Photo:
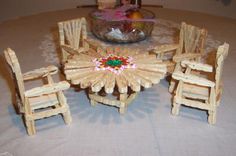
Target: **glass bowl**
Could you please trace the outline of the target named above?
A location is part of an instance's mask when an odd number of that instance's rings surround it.
[[[100,12],[97,10],[90,13],[91,23],[91,30],[94,35],[98,38],[102,40],[117,43],[128,43],[137,42],[145,39],[151,35],[153,28],[155,15],[150,11],[143,9],[141,9],[137,10],[141,13],[142,17],[143,20],[118,20],[120,21],[114,20],[109,20],[101,18],[97,18],[96,13]]]

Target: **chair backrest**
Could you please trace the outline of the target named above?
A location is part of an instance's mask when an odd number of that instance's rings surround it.
[[[221,86],[220,86],[223,68],[224,60],[227,56],[228,55],[229,45],[228,43],[224,43],[223,45],[219,46],[216,54],[215,70],[215,77],[216,85],[216,89],[217,93],[219,91]]]
[[[16,82],[19,95],[22,102],[23,104],[24,98],[24,93],[25,89],[23,81],[23,78],[20,66],[17,58],[15,53],[12,49],[8,48],[4,51],[5,58],[7,62],[11,68]]]
[[[182,22],[181,25],[179,40],[179,44],[180,44],[179,48],[177,50],[176,55],[179,55],[183,53],[198,53],[202,54],[204,53],[204,49],[205,39],[207,35],[207,30],[198,28],[198,27],[191,25],[187,24],[184,22]]]
[[[60,44],[62,45],[66,44],[71,46],[71,47],[75,49],[79,49],[81,47],[85,47],[87,43],[83,41],[85,40],[83,39],[87,39],[87,33],[86,24],[87,26],[86,19],[84,18],[77,18],[79,19],[75,19],[61,22],[58,23],[60,39]]]
[[[97,0],[98,8],[99,9],[105,9],[114,8],[116,4],[116,0]]]
[[[69,46],[69,47],[74,49],[75,50],[79,50],[79,48],[83,48],[88,49],[89,47],[88,42],[84,41],[87,39],[86,19],[84,18],[77,18],[79,19],[74,19],[66,21],[63,21],[58,23],[59,31],[60,42],[62,53],[62,63],[64,63],[67,59],[69,55],[72,55],[62,47],[64,45]],[[75,51],[76,53],[80,53],[79,51]]]

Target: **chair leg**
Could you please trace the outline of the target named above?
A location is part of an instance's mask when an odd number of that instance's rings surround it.
[[[125,103],[121,102],[121,104],[119,110],[120,115],[121,114],[125,114],[127,108]]]
[[[219,106],[221,101],[222,89],[221,89],[218,94],[217,96],[216,105]]]
[[[90,103],[92,107],[93,105],[93,107],[97,105],[97,101],[94,100],[90,98]],[[91,88],[89,91],[89,95],[95,94],[93,95],[98,95],[98,93],[96,92],[92,92]]]
[[[94,100],[90,99],[90,102],[91,106],[96,106],[97,102]]]
[[[174,92],[176,82],[172,80],[171,80],[169,88],[169,92],[172,93],[173,93],[173,90]]]
[[[29,136],[36,134],[35,123],[35,121],[33,120],[26,120],[26,127],[28,135],[31,135]]]
[[[208,119],[209,124],[215,124],[216,122],[216,111],[208,111],[209,114]]]
[[[172,115],[179,115],[180,104],[176,103],[175,100],[174,100],[172,108]]]
[[[120,106],[119,110],[120,114],[125,114],[127,108],[127,104],[125,102],[127,99],[128,95],[126,94],[120,94],[120,98],[119,96],[120,100],[119,98],[120,102]]]
[[[69,125],[72,121],[72,118],[69,110],[66,111],[66,112],[62,114],[63,116],[63,118],[65,122],[65,124]]]
[[[221,101],[220,100],[220,99],[216,101],[216,106],[219,106]]]

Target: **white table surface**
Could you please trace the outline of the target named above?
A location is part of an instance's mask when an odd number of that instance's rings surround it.
[[[166,31],[160,30],[155,31],[160,34],[169,33],[172,28],[177,30],[179,24],[182,21],[201,27],[208,29],[210,36],[208,40],[207,47],[213,49],[219,44],[225,41],[230,44],[230,48],[229,55],[225,63],[223,75],[224,83],[224,90],[221,104],[218,109],[217,121],[216,125],[212,126],[207,123],[207,116],[206,112],[181,106],[180,115],[176,117],[170,114],[171,108],[171,96],[168,92],[168,82],[163,80],[157,85],[140,93],[133,103],[129,107],[125,115],[120,115],[117,110],[111,107],[103,105],[98,105],[95,107],[91,107],[87,98],[83,91],[72,88],[65,92],[71,111],[73,122],[70,126],[66,126],[60,116],[55,116],[47,119],[36,121],[36,126],[37,134],[30,138],[26,133],[21,116],[17,115],[12,104],[14,85],[10,77],[9,71],[2,56],[0,63],[0,85],[1,89],[0,100],[0,156],[4,155],[23,156],[31,155],[38,156],[61,156],[111,156],[156,156],[160,155],[165,156],[190,156],[206,155],[211,156],[234,156],[236,152],[235,144],[236,142],[236,119],[235,115],[236,109],[235,101],[236,75],[234,70],[236,66],[236,20],[219,17],[198,13],[184,11],[165,9],[148,8],[156,13],[157,18],[163,23],[169,24],[170,29]],[[20,62],[23,72],[52,64],[58,65],[58,53],[57,22],[87,15],[92,9],[80,8],[39,14],[8,21],[0,23],[0,50],[2,55],[3,49],[10,47],[15,50]],[[164,35],[162,39],[166,42],[171,42],[172,33],[168,41]],[[55,79],[63,79],[63,76],[56,76]],[[32,86],[31,82],[28,86]]]

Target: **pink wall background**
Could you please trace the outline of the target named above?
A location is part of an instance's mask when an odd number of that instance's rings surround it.
[[[85,4],[95,4],[97,0],[1,0],[0,5],[0,21],[17,18],[23,16],[25,16],[38,13],[50,11],[61,10],[70,8],[74,8],[78,5]],[[145,4],[160,4],[164,6],[166,8],[178,9],[183,10],[188,10],[197,12],[201,12],[215,15],[219,16],[223,16],[236,19],[236,1],[234,0],[143,0],[144,5]]]

